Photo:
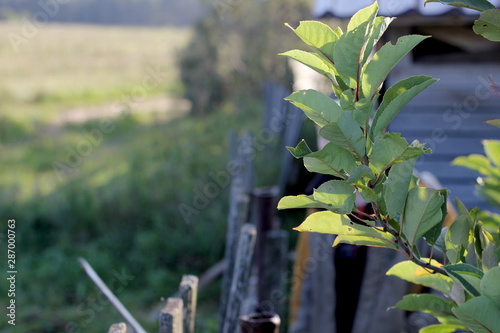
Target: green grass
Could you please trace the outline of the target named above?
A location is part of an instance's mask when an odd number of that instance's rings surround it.
[[[7,115],[20,121],[48,122],[54,114],[77,105],[92,105],[116,99],[142,85],[144,79],[152,72],[156,72],[157,81],[146,90],[149,95],[168,90],[175,92],[180,90],[175,61],[177,54],[186,44],[190,35],[190,30],[183,28],[138,28],[51,24],[40,26],[32,38],[23,38],[23,22],[8,22],[0,23],[0,78],[0,115]],[[14,36],[20,37],[24,42],[18,45],[12,42]]]

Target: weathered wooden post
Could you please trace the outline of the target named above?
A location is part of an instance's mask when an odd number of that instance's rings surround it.
[[[161,311],[159,321],[159,333],[183,333],[183,300],[180,298],[168,298],[165,307]]]
[[[197,300],[198,284],[198,277],[193,275],[183,275],[179,290],[180,297],[183,301],[183,333],[194,333],[195,329],[195,321]]]
[[[238,145],[236,143],[236,138],[233,131],[230,136],[230,152],[231,176],[230,199],[226,237],[225,260],[226,264],[224,272],[221,295],[220,316],[220,333],[223,328],[230,295],[229,294],[233,278],[239,237],[242,225],[248,221],[250,206],[250,192],[253,180],[253,169],[251,161],[252,144],[253,140],[250,134],[241,139]]]
[[[275,313],[282,316],[283,314],[283,307],[286,303],[286,294],[285,290],[286,284],[286,278],[288,254],[288,233],[283,230],[273,230],[267,232],[264,236],[264,242],[265,254],[262,260],[264,268],[259,277],[259,289],[260,295],[258,311]]]
[[[245,224],[242,228],[238,243],[234,270],[229,297],[225,314],[221,329],[222,333],[233,333],[237,332],[238,326],[238,318],[240,315],[241,304],[246,294],[251,268],[256,235],[256,227],[250,224]]]

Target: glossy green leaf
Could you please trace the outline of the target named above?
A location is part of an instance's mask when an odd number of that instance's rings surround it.
[[[487,157],[497,166],[495,167],[500,167],[500,141],[498,140],[485,140],[482,142]]]
[[[440,3],[457,7],[461,7],[466,8],[482,11],[495,8],[489,1],[485,0],[426,0],[425,3],[439,2]]]
[[[495,267],[499,265],[499,255],[498,255],[500,248],[492,242],[489,242],[483,250],[482,253],[481,260],[483,267],[483,269],[490,269]]]
[[[387,214],[392,217],[396,218],[402,213],[406,199],[406,194],[408,191],[413,174],[414,166],[416,162],[416,159],[412,159],[396,164],[390,169],[387,179],[384,183],[383,193],[387,209]]]
[[[480,288],[481,294],[491,299],[500,310],[500,267],[496,266],[485,273],[482,280],[481,279]]]
[[[336,246],[342,243],[345,244],[364,246],[378,247],[391,249],[396,250],[398,249],[398,245],[394,240],[390,241],[385,239],[381,237],[377,238],[373,237],[358,236],[342,235],[338,235],[335,239],[333,246]],[[381,235],[383,233],[380,231]]]
[[[448,190],[444,189],[438,190],[443,197],[443,202],[441,206],[441,213],[443,217],[440,223],[437,224],[427,232],[423,235],[424,238],[429,245],[434,246],[437,241],[441,234],[441,233],[443,226],[444,220],[448,213],[447,208],[447,206]]]
[[[313,196],[301,195],[296,196],[286,196],[280,199],[279,203],[277,208],[281,210],[281,209],[302,208],[324,208],[324,205],[314,200]]]
[[[415,245],[418,239],[438,224],[441,223],[444,218],[442,214],[441,207],[444,201],[444,196],[437,190],[430,188],[416,187],[409,191],[403,214],[400,221],[402,231],[407,239],[410,246]]]
[[[308,155],[313,152],[312,151],[309,147],[305,141],[306,140],[301,140],[297,146],[295,147],[286,147],[293,156],[298,159]]]
[[[450,277],[440,274],[432,273],[411,261],[403,261],[393,266],[386,274],[396,276],[411,283],[418,284],[435,289],[446,295],[450,294],[453,285],[453,281]],[[431,264],[437,266],[441,266],[441,264],[435,260],[431,260]],[[428,259],[423,259],[427,262],[428,262]]]
[[[357,185],[358,190],[364,200],[368,203],[377,201],[379,196],[377,194],[373,189],[367,186],[361,185]]]
[[[371,101],[363,98],[358,101],[354,104],[355,108],[353,112],[353,115],[359,126],[364,129],[368,126],[372,115],[375,103],[375,101]]]
[[[334,31],[327,25],[318,21],[301,21],[298,27],[295,29],[288,25],[295,33],[298,36],[316,53],[322,57],[325,60],[333,64],[333,49],[336,42],[342,34],[340,28]]]
[[[432,294],[409,294],[411,295],[406,295],[393,307],[407,311],[418,311],[428,313],[437,318],[441,324],[460,324],[454,315],[451,309],[457,305],[453,301],[442,298]]]
[[[286,56],[299,62],[309,67],[320,74],[328,78],[333,83],[337,84],[335,77],[335,73],[333,69],[324,62],[317,54],[300,50],[292,50],[279,54],[283,56]]]
[[[368,166],[364,165],[357,165],[353,170],[346,181],[349,184],[355,184],[363,180],[363,179],[368,180],[376,179],[372,171]]]
[[[286,98],[284,98],[293,104],[303,110],[306,116],[321,127],[337,121],[343,112],[340,106],[336,101],[322,93],[315,90],[303,90],[295,92]]]
[[[362,160],[365,153],[366,140],[361,129],[351,113],[345,111],[337,123],[332,123],[321,128],[319,132],[321,136],[337,145],[350,151],[355,154],[358,160]]]
[[[455,264],[463,260],[465,250],[468,248],[469,240],[469,236],[471,231],[472,225],[472,221],[469,214],[468,213],[458,216],[448,229],[445,237],[446,251],[446,255],[451,264]]]
[[[500,324],[500,310],[495,305],[492,300],[485,296],[480,296],[478,297],[474,297],[458,307],[452,309],[453,313],[471,330],[476,333],[495,333],[499,332]]]
[[[329,209],[336,212],[340,214],[344,214],[349,213],[354,209],[355,205],[355,199],[356,199],[354,186],[345,183],[345,182],[338,180],[333,180],[324,183],[315,190],[313,196],[314,200],[321,202],[327,205]]]
[[[409,35],[399,38],[395,45],[394,45],[389,42],[374,54],[373,59],[363,67],[362,74],[362,96],[368,99],[373,99],[378,92],[389,73],[400,60],[422,41],[429,37],[417,35]]]
[[[500,9],[490,9],[481,13],[480,17],[474,24],[473,28],[474,32],[481,35],[487,39],[491,41],[496,41],[496,42],[500,41]]]
[[[369,227],[353,223],[346,215],[341,215],[328,211],[321,211],[309,215],[303,223],[294,229],[295,230],[303,232],[313,232],[338,235],[351,237],[355,241],[357,237],[360,237],[360,241],[365,241],[366,237],[374,239],[374,241],[379,240],[384,243],[389,242],[395,244],[394,236],[377,228]]]
[[[448,265],[443,267],[452,279],[458,283],[472,296],[476,297],[480,295],[480,282],[484,274],[481,270],[471,265],[467,264],[456,264],[454,265]]]
[[[403,107],[417,95],[437,80],[431,77],[422,75],[420,76],[415,76],[404,79],[396,83],[389,88],[384,95],[383,100],[378,109],[373,120],[372,127],[372,138],[382,132]]]
[[[372,31],[375,18],[378,11],[378,4],[375,2],[374,4],[357,12],[351,19],[348,25],[347,32],[342,35],[334,46],[334,51],[333,58],[338,74],[344,78],[344,82],[351,88],[358,90],[358,80],[364,63],[360,63],[364,58],[366,48],[367,40]]]
[[[416,158],[421,155],[430,151],[422,145],[417,142],[414,142],[409,145],[406,140],[398,133],[380,133],[375,139],[372,152],[369,156],[370,158],[370,162],[378,173],[381,173],[393,165],[393,164]]]
[[[378,4],[376,1],[371,5],[363,8],[356,12],[351,18],[349,22],[347,27],[347,31],[351,31],[355,30],[360,27],[364,26],[365,22],[373,22],[377,15],[379,8]]]
[[[495,171],[487,157],[482,155],[476,154],[472,154],[468,156],[461,156],[456,158],[452,161],[452,165],[461,166],[469,169],[474,170],[484,175],[491,176],[495,175]]]
[[[363,63],[366,63],[373,50],[373,49],[382,36],[389,26],[391,22],[396,18],[392,17],[385,17],[379,16],[381,17],[376,17],[374,22],[373,31],[369,39],[366,44],[364,55]]]
[[[347,150],[332,143],[328,143],[319,151],[311,153],[304,157],[304,165],[308,171],[318,173],[332,175],[337,177],[344,178],[346,173],[351,172],[356,166],[356,161],[354,155]]]
[[[419,330],[419,333],[454,333],[460,330],[462,330],[466,329],[466,327],[462,325],[456,324],[443,324],[439,325],[431,325],[423,328]]]

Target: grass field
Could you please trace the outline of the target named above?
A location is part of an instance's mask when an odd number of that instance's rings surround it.
[[[178,210],[180,203],[190,203],[196,189],[209,181],[209,172],[224,169],[227,158],[227,130],[256,127],[260,120],[249,112],[237,112],[230,106],[202,118],[184,117],[185,108],[179,99],[181,90],[175,59],[177,52],[187,44],[190,33],[188,29],[110,27],[75,25],[46,25],[14,52],[9,39],[15,34],[20,35],[23,28],[19,23],[0,23],[0,208],[0,218],[4,221],[13,218],[17,220],[17,324],[14,328],[1,320],[0,332],[65,332],[73,326],[84,332],[106,331],[109,324],[123,319],[109,304],[96,306],[92,301],[98,293],[77,262],[78,257],[86,257],[106,282],[117,272],[125,271],[134,277],[118,296],[146,327],[154,332],[156,325],[156,311],[161,298],[172,296],[183,273],[199,274],[219,259],[222,253],[227,200],[226,190],[204,211],[190,221],[184,220]],[[213,314],[218,296],[217,285],[204,290],[200,295],[204,305],[200,307],[199,328],[211,333],[216,321]],[[137,107],[143,101],[144,112],[96,116],[102,106]],[[89,119],[71,123],[61,122],[61,116],[74,109],[89,113]],[[167,95],[173,103],[168,115],[147,103]],[[5,284],[0,284],[0,306],[7,306]],[[0,244],[5,244],[6,227],[2,221]],[[255,109],[251,104],[246,111]]]
[[[178,51],[185,46],[190,34],[189,29],[171,28],[138,28],[51,24],[42,26],[29,36],[22,33],[27,28],[21,23],[10,22],[0,24],[0,78],[0,90],[1,104],[0,113],[23,121],[46,122],[56,113],[74,105],[88,105],[116,98],[143,84],[143,80],[153,71],[157,72],[155,85],[146,90],[149,95],[167,90],[178,91],[179,87],[175,59]],[[43,107],[43,112],[39,112],[39,106]]]

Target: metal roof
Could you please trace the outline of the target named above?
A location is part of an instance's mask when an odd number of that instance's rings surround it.
[[[454,12],[458,12],[465,15],[478,15],[477,11],[464,8],[459,8],[438,3],[429,3],[424,6],[424,0],[379,0],[379,14],[382,16],[400,16],[409,13],[416,13],[425,16],[434,16],[445,15]],[[313,15],[317,17],[332,16],[340,18],[349,18],[357,11],[372,4],[375,0],[357,0],[353,1],[339,0],[315,0],[313,7]],[[489,1],[497,7],[500,7],[500,0],[491,0]]]

